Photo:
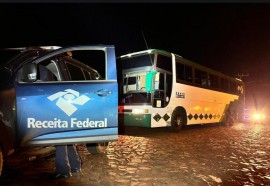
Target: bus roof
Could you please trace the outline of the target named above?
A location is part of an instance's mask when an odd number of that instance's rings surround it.
[[[134,56],[143,54],[147,53],[150,54],[159,53],[167,55],[169,55],[173,54],[167,51],[156,49],[147,49],[149,50],[138,51],[140,52],[135,52],[120,56],[120,58],[124,58]]]
[[[177,58],[181,60],[181,62],[187,65],[190,65],[194,67],[198,67],[198,69],[203,70],[210,73],[215,74],[221,77],[228,78],[232,80],[238,81],[242,82],[242,80],[237,78],[232,77],[228,75],[222,73],[218,71],[214,70],[210,68],[199,64],[185,58],[177,54],[172,53],[164,50],[156,49],[147,49],[149,50],[138,51],[140,52],[135,52],[120,56],[120,58],[126,58],[134,56],[141,55],[146,53],[151,54],[159,53],[160,54],[167,55],[169,56],[173,54]]]

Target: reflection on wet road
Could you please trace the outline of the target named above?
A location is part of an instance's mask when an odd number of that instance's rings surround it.
[[[17,185],[31,183],[40,184],[44,184],[48,183],[58,185],[64,184],[73,185],[181,185],[185,186],[222,185],[230,186],[239,185],[270,185],[270,125],[264,124],[244,124],[240,123],[233,126],[208,125],[188,127],[178,133],[172,133],[167,128],[151,129],[131,128],[133,127],[126,128],[125,133],[120,135],[118,141],[110,143],[106,154],[92,155],[84,151],[85,159],[83,166],[83,172],[72,176],[71,178],[64,180],[51,181],[37,176],[43,171],[53,169],[54,157],[29,165],[31,170],[28,169],[18,175],[9,185]]]

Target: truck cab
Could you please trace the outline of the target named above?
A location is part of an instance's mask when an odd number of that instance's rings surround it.
[[[118,94],[116,72],[115,52],[114,46],[106,45],[89,45],[87,46],[73,46],[61,47],[55,46],[33,47],[10,48],[1,50],[0,57],[1,61],[0,70],[0,157],[0,175],[1,175],[3,164],[3,160],[18,149],[27,146],[44,146],[64,144],[77,144],[82,143],[91,144],[115,141],[118,139]]]

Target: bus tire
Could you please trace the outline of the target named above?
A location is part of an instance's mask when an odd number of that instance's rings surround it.
[[[186,125],[187,121],[186,113],[184,109],[179,107],[175,109],[172,114],[171,123],[171,127],[172,131],[177,132],[179,131]]]
[[[109,143],[110,142],[105,142],[101,143],[96,143],[86,144],[87,149],[89,153],[94,154],[101,154],[106,153]]]
[[[3,157],[3,152],[1,148],[1,145],[0,148],[0,178],[2,174],[4,160]]]

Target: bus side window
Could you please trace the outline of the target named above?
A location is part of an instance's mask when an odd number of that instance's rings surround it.
[[[195,83],[201,85],[202,83],[201,75],[201,71],[196,69],[195,70]]]
[[[177,63],[176,64],[176,71],[177,79],[184,80],[185,80],[185,66],[183,64]]]
[[[217,88],[219,87],[218,84],[219,83],[218,78],[217,76],[210,74],[209,75],[210,83],[210,87]]]
[[[202,71],[201,74],[201,82],[203,86],[210,86],[210,79],[207,73]]]
[[[236,93],[235,90],[235,83],[233,81],[229,81],[229,89],[231,93]]]
[[[192,82],[193,80],[192,71],[192,67],[185,65],[185,80],[189,82]]]
[[[221,85],[220,83],[221,87],[220,85],[221,90],[225,91],[229,91],[229,83],[226,79],[222,78],[220,80]]]

